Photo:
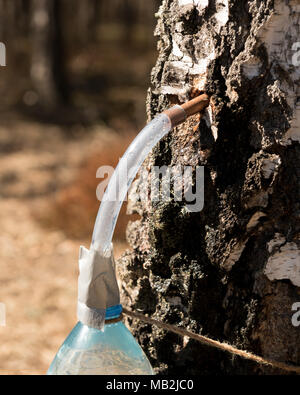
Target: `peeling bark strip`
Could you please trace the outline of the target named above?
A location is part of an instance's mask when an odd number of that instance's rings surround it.
[[[119,263],[124,303],[133,310],[149,314],[155,319],[228,343],[268,359],[300,365],[300,329],[292,325],[292,305],[300,300],[299,278],[300,214],[300,100],[300,60],[295,43],[300,42],[300,12],[297,1],[249,0],[164,0],[157,14],[158,60],[152,72],[147,104],[149,118],[164,110],[173,103],[181,103],[191,97],[195,91],[205,91],[212,96],[210,105],[201,121],[196,114],[160,142],[144,166],[160,165],[205,166],[205,198],[203,210],[199,213],[188,213],[183,208],[185,202],[159,202],[139,201],[132,195],[130,209],[140,214],[141,219],[128,225],[128,239],[132,249],[125,254]],[[158,372],[177,374],[184,372],[188,374],[252,374],[283,373],[273,368],[258,366],[251,362],[232,358],[221,352],[141,322],[128,321]]]
[[[298,248],[297,244],[292,242],[293,243],[287,243],[280,246],[278,251],[269,257],[265,270],[266,276],[271,280],[277,280],[288,279],[296,286],[300,287],[300,251]],[[274,240],[267,244],[274,246]]]

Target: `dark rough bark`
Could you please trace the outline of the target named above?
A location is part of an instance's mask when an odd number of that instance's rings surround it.
[[[209,92],[212,96],[211,105],[200,121],[198,114],[169,134],[157,147],[145,165],[205,165],[205,208],[200,213],[186,213],[178,202],[140,202],[133,193],[131,197],[133,210],[141,215],[141,219],[128,227],[128,238],[132,249],[125,254],[119,263],[124,303],[132,308],[159,319],[226,342],[269,358],[300,365],[300,328],[292,325],[292,304],[300,301],[299,206],[300,176],[299,93],[299,67],[292,62],[292,44],[299,40],[299,9],[294,1],[251,0],[195,1],[164,0],[158,16],[159,56],[152,73],[152,85],[149,91],[147,108],[149,119],[173,103],[185,101],[195,90]],[[252,374],[285,373],[279,370],[263,367],[145,324],[129,320],[130,325],[158,372],[172,374]]]

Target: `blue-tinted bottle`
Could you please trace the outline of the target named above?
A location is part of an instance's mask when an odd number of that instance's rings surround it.
[[[106,314],[106,323],[103,331],[88,326],[78,322],[60,348],[53,361],[47,373],[49,375],[153,375],[154,373],[150,363],[143,351],[130,332],[121,321],[114,320],[120,316],[122,308],[120,304],[107,309]]]

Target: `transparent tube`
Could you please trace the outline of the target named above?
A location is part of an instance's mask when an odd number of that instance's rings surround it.
[[[169,117],[165,114],[160,114],[144,127],[130,145],[121,159],[112,176],[107,187],[100,206],[94,228],[91,247],[97,250],[104,256],[109,254],[114,230],[121,206],[126,196],[128,190],[140,167],[147,156],[160,139],[170,131],[172,127]]]

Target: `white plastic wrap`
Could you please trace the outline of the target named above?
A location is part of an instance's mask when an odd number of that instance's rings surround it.
[[[105,319],[106,308],[120,304],[120,299],[118,286],[115,273],[115,265],[112,250],[110,249],[111,253],[109,257],[104,257],[97,251],[93,249],[89,250],[82,246],[80,247],[79,262],[79,268],[80,272],[78,280],[78,300],[77,315],[79,320],[84,324],[94,328],[102,330],[104,325]]]

